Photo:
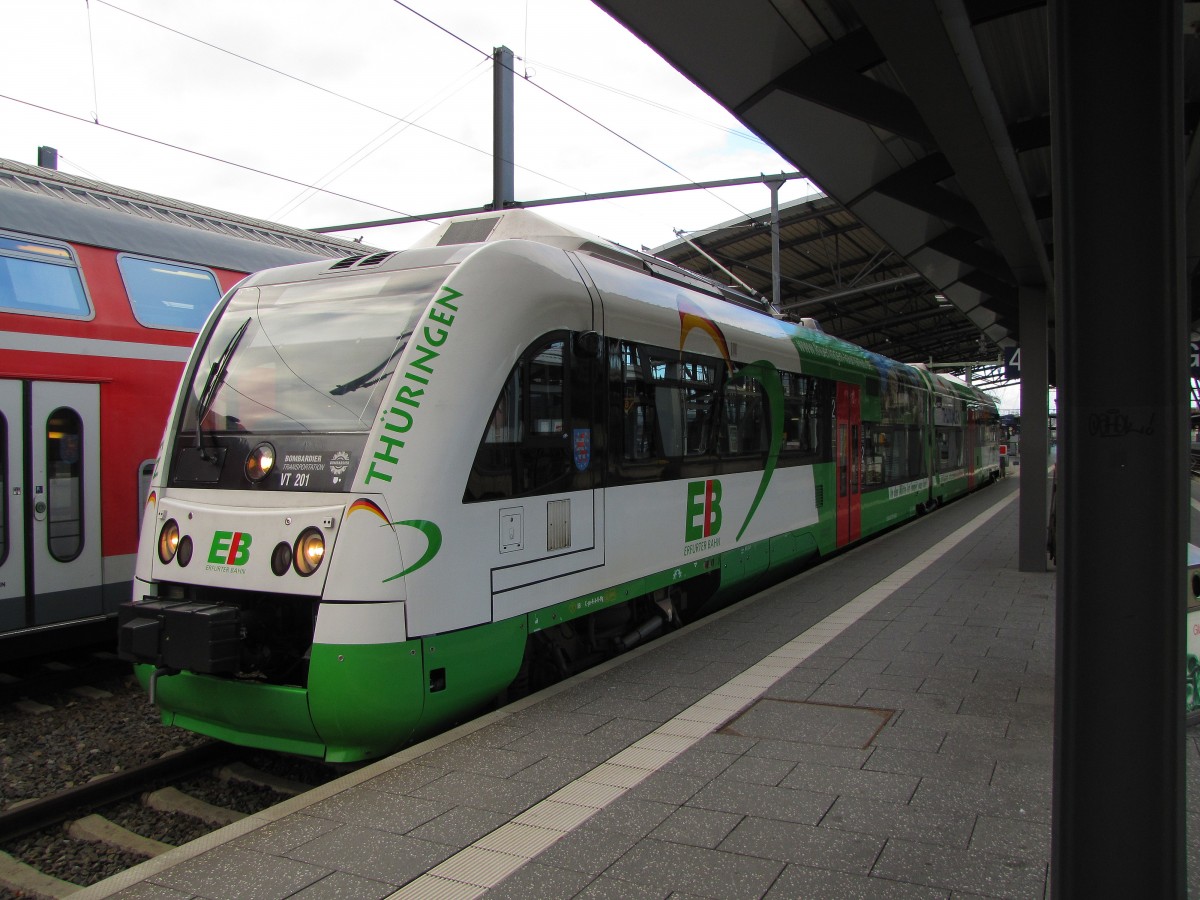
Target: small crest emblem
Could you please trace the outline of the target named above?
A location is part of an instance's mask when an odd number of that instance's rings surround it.
[[[572,431],[572,440],[575,465],[578,471],[583,472],[589,468],[591,459],[591,428],[578,428]]]

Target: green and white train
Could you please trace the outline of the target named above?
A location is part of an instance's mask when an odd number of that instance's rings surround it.
[[[973,387],[872,354],[811,327],[780,320],[713,283],[646,255],[568,231],[524,210],[450,221],[407,251],[276,268],[249,277],[223,299],[197,342],[174,403],[143,517],[133,599],[121,609],[120,644],[169,723],[239,744],[347,761],[378,757],[469,715],[511,688],[566,675],[995,478],[999,472],[995,403]]]

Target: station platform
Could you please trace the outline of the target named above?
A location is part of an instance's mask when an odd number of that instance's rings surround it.
[[[1017,571],[1017,479],[1010,477],[716,614],[590,671],[177,849],[73,895],[80,900],[114,896],[126,900],[253,900],[369,898],[830,898],[1046,897],[1051,823],[1055,574]],[[1200,727],[1187,731],[1189,896],[1200,897]]]

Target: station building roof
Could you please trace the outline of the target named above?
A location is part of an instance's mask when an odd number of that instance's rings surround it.
[[[139,252],[152,253],[171,259],[252,271],[271,265],[283,265],[318,258],[332,258],[369,253],[376,249],[362,244],[66,173],[58,170],[0,158],[0,227],[23,233],[44,235],[122,250],[138,247]]]
[[[953,362],[992,363],[998,377],[999,350],[969,318],[860,219],[831,197],[818,194],[779,205],[780,293],[777,308],[789,319],[813,318],[824,331],[899,361],[946,364]],[[764,298],[773,299],[771,213],[769,209],[688,234],[652,251],[655,255],[740,289],[748,288]]]
[[[985,338],[991,349],[1019,344],[1018,288],[1051,289],[1054,233],[1052,194],[1049,11],[1045,0],[918,0],[745,0],[735,4],[714,0],[594,0],[770,144],[831,197],[829,227],[857,220],[926,280],[933,293],[943,295]],[[1180,26],[1183,31],[1188,272],[1194,286],[1200,261],[1200,149],[1194,135],[1200,114],[1200,4],[1183,3]],[[962,319],[890,300],[854,300],[853,306],[888,306],[875,312],[859,311],[861,339],[870,344],[886,318],[923,315],[912,352],[964,354],[969,343],[956,338]],[[1118,204],[1121,172],[1113,172],[1113,182],[1095,189],[1112,191]],[[1190,320],[1196,332],[1195,300]],[[1052,303],[1050,347],[1054,347]]]

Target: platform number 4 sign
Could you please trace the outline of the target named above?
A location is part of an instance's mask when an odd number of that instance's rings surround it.
[[[1020,347],[1006,347],[1004,350],[1004,377],[1008,380],[1018,380],[1021,376]],[[1193,343],[1193,354],[1197,346]]]

